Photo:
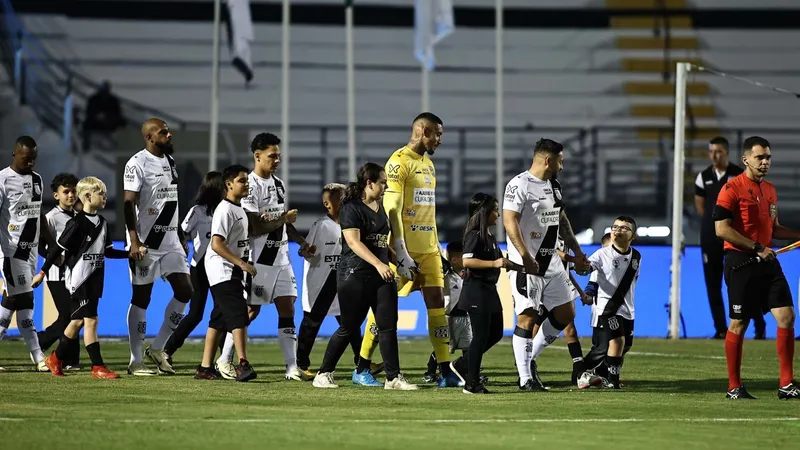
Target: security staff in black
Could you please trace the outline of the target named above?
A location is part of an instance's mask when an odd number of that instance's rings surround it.
[[[701,235],[701,247],[704,273],[708,299],[715,329],[714,339],[724,339],[727,333],[726,312],[722,294],[723,264],[724,258],[723,241],[716,236],[712,214],[720,191],[727,181],[744,172],[739,166],[729,163],[728,159],[729,143],[724,137],[715,137],[709,141],[709,158],[712,164],[698,174],[695,183],[695,202],[698,214],[702,218]],[[755,334],[757,339],[765,339],[765,323],[762,317],[754,318]]]

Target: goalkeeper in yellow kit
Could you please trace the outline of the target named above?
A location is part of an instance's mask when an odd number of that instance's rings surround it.
[[[392,247],[395,254],[399,296],[407,296],[415,290],[421,290],[427,308],[429,336],[442,374],[439,387],[463,387],[463,380],[450,362],[449,343],[449,332],[444,305],[444,278],[436,222],[435,194],[436,182],[434,165],[428,155],[432,155],[440,144],[443,132],[443,124],[440,118],[426,111],[414,119],[411,139],[407,145],[394,152],[386,164],[387,186],[383,201],[392,229]],[[361,349],[361,362],[353,377],[354,384],[367,384],[371,377],[368,368],[377,344],[377,331],[374,316],[370,313]]]

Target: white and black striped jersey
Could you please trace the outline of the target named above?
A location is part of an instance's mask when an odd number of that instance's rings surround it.
[[[28,174],[20,174],[8,167],[0,171],[0,258],[14,258],[19,260],[26,261],[35,266],[38,259],[38,249],[40,233],[40,221],[43,186],[41,176],[35,172]]]
[[[47,225],[54,239],[58,240],[65,228],[67,222],[75,216],[75,212],[72,210],[65,210],[55,205],[45,216]],[[48,281],[64,281],[65,270],[65,266],[60,267],[54,266],[50,268],[47,274]]]
[[[215,209],[212,221],[211,232],[212,236],[221,236],[225,241],[226,247],[236,256],[246,261],[248,257],[249,242],[248,237],[248,219],[243,207],[225,199]],[[241,268],[228,261],[213,250],[209,244],[204,257],[204,262],[210,286],[232,280],[244,280],[244,274]]]
[[[194,251],[192,258],[191,265],[195,267],[202,261],[206,251],[210,242],[211,234],[212,215],[208,215],[208,207],[200,205],[195,205],[189,211],[181,225],[184,232],[192,239]]]
[[[316,255],[310,260],[304,260],[304,272],[302,294],[303,305],[313,305],[329,277],[335,277],[341,255],[342,243],[342,234],[340,225],[328,216],[324,216],[313,224],[306,238],[306,242],[316,247]]]
[[[251,172],[248,177],[249,181],[250,193],[242,202],[242,206],[247,212],[262,215],[267,212],[268,220],[275,220],[285,212],[285,185],[281,180],[273,175],[268,178],[259,177],[255,172]],[[272,266],[284,266],[290,263],[288,253],[288,239],[285,224],[275,230],[265,235],[256,236],[251,239],[252,261],[258,264]]]
[[[597,274],[597,294],[592,326],[596,326],[596,320],[598,316],[617,315],[629,320],[635,320],[634,300],[636,283],[639,275],[641,256],[638,250],[631,247],[626,253],[622,253],[612,244],[596,251],[589,259],[592,268]],[[630,275],[625,276],[629,271],[630,266]]]
[[[513,178],[506,186],[503,204],[503,209],[518,212],[520,216],[519,225],[522,236],[529,251],[534,257],[539,266],[539,276],[549,276],[565,269],[556,251],[556,247],[559,234],[560,213],[563,204],[560,184],[555,180],[542,180],[526,171]],[[509,259],[517,264],[522,264],[521,254],[509,240],[507,244]]]
[[[174,161],[171,156],[157,157],[145,149],[140,151],[127,161],[124,171],[124,190],[139,193],[139,199],[136,207],[137,221],[137,230],[140,240],[150,249],[165,251],[183,251],[178,234],[179,215],[178,208],[178,176]],[[126,240],[129,246],[129,237],[126,232]]]
[[[112,248],[112,242],[107,226],[106,220],[98,214],[88,214],[84,212],[79,212],[67,222],[63,231],[57,241],[58,245],[65,251],[64,261],[65,271],[65,284],[67,289],[75,299],[98,299],[102,297],[104,282],[104,266],[106,250]]]

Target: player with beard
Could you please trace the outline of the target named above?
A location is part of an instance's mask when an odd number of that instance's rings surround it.
[[[400,278],[398,284],[399,296],[407,296],[415,290],[421,290],[427,308],[429,337],[442,374],[439,387],[456,387],[464,385],[464,381],[450,362],[449,346],[450,340],[444,300],[444,278],[441,253],[438,240],[435,201],[436,175],[434,165],[430,158],[441,143],[444,125],[440,118],[428,111],[416,116],[412,124],[412,135],[408,144],[394,152],[387,162],[385,168],[388,181],[383,203],[391,224],[393,247],[396,259],[396,271]],[[357,384],[370,383],[369,369],[373,353],[378,345],[374,314],[369,314],[361,350],[361,364],[352,381]]]
[[[146,330],[146,310],[150,303],[154,279],[159,276],[165,278],[172,286],[173,296],[165,310],[163,322],[156,337],[145,353],[155,364],[160,374],[175,374],[163,349],[167,341],[182,319],[185,308],[192,295],[192,288],[187,260],[188,247],[183,233],[179,226],[178,199],[178,176],[173,155],[172,134],[166,122],[155,117],[144,122],[141,130],[146,146],[129,159],[124,170],[124,215],[127,231],[127,244],[131,256],[130,273],[133,291],[127,318],[130,344],[130,362],[127,373],[137,376],[148,376],[157,374],[144,365],[142,351]],[[143,246],[147,248],[146,255],[139,249]]]

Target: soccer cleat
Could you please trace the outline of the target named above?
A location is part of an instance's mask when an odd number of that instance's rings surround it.
[[[370,365],[370,371],[373,376],[378,374],[384,370],[384,362],[377,363],[371,362]]]
[[[228,380],[232,380],[236,379],[236,368],[230,360],[220,358],[215,361],[215,368],[222,378]]]
[[[52,372],[48,367],[45,362],[45,359],[41,359],[36,365],[36,371],[39,372]],[[62,369],[63,371],[63,366]]]
[[[402,374],[398,374],[396,378],[391,381],[387,380],[384,386],[384,389],[389,390],[399,390],[406,391],[417,390],[419,389],[417,385],[409,383],[406,379]]]
[[[305,377],[306,377],[307,381],[312,381],[315,375],[307,369],[301,369],[301,373],[302,371]]]
[[[437,373],[431,372],[427,372],[422,376],[422,381],[425,383],[437,383],[441,380]]]
[[[603,384],[604,379],[598,376],[590,371],[584,371],[578,379],[577,384],[578,389],[585,389],[594,386],[599,386]]]
[[[50,371],[53,376],[60,377],[64,376],[61,365],[61,362],[58,358],[54,350],[44,361],[40,361],[39,366],[43,363],[45,364],[46,371]]]
[[[352,383],[356,385],[371,387],[382,387],[383,383],[379,382],[369,370],[365,369],[360,373],[355,370],[352,373]]]
[[[241,359],[239,364],[236,368],[236,376],[235,380],[239,382],[247,382],[256,378],[257,374],[247,360]]]
[[[292,368],[287,368],[284,377],[285,380],[304,381],[311,381],[313,376],[308,376],[311,374],[307,371],[303,371],[298,367],[296,366]]]
[[[726,395],[727,399],[737,400],[746,399],[757,399],[748,392],[744,386],[741,386],[736,388],[729,390]]]
[[[337,388],[339,387],[335,382],[333,375],[333,372],[328,372],[324,373],[317,373],[313,381],[312,386],[318,388]]]
[[[542,386],[538,384],[532,379],[528,379],[524,384],[519,386],[519,389],[525,391],[546,391],[549,389],[547,389]]]
[[[778,393],[779,400],[800,399],[800,390],[795,383],[791,383],[786,386],[779,388]]]
[[[117,379],[121,376],[110,370],[105,366],[92,366],[92,377],[96,379]]]
[[[129,375],[140,376],[156,376],[157,374],[156,372],[148,368],[143,362],[140,362],[129,365],[127,371]]]
[[[456,387],[463,387],[465,384],[465,380],[458,371],[452,361],[449,365],[451,370],[449,374],[442,374],[438,384],[439,388]]]
[[[481,384],[480,383],[473,385],[467,384],[462,391],[463,393],[468,394],[487,394],[491,393]]]
[[[149,345],[145,351],[145,355],[155,364],[157,369],[160,374],[170,375],[174,375],[175,371],[167,360],[167,354],[162,350],[154,350]]]
[[[549,390],[549,387],[545,386],[538,373],[538,366],[535,360],[531,360],[531,369],[532,379],[534,384],[538,385],[539,389],[545,391]]]
[[[78,371],[82,369],[82,367],[80,363],[76,363],[72,364],[63,364],[63,370],[68,371]]]
[[[216,371],[210,368],[206,368],[199,365],[195,372],[194,378],[200,380],[215,380],[219,379],[219,377],[216,372]]]

